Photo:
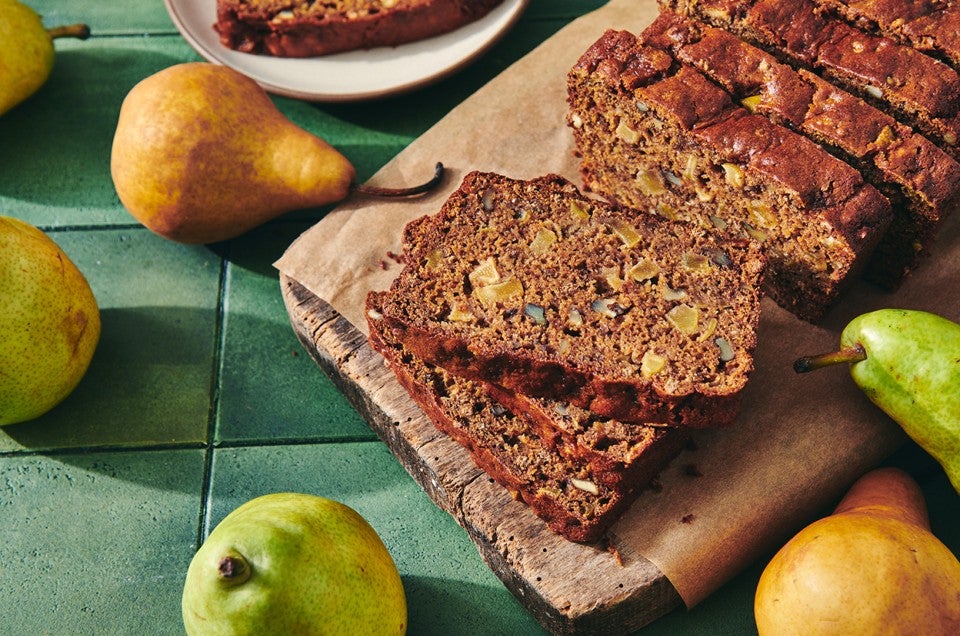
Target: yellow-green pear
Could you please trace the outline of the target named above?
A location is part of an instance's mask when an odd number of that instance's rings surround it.
[[[0,0],[0,116],[32,95],[46,82],[52,71],[55,58],[54,39],[60,37],[77,37],[83,39],[89,36],[89,29],[84,23],[48,29],[44,27],[41,17],[30,7],[16,0]]]
[[[182,597],[182,617],[188,636],[292,634],[359,635],[400,635],[406,633],[407,607],[402,582],[391,555],[374,529],[361,515],[343,503],[314,495],[295,493],[274,493],[251,499],[228,514],[214,529],[196,553],[187,570]]]
[[[99,340],[101,325],[97,303],[85,277],[56,243],[42,231],[22,220],[0,215],[0,351],[0,425],[24,422],[40,416],[62,401],[76,386],[86,372]]]
[[[325,141],[295,125],[279,111],[264,90],[250,78],[227,67],[204,62],[176,64],[142,80],[129,92],[122,104],[112,148],[111,169],[115,188],[124,206],[142,224],[159,235],[182,243],[208,243],[233,238],[285,212],[324,205],[345,198],[356,175],[350,162]]]
[[[808,525],[787,542],[767,564],[758,582],[754,603],[756,625],[760,636],[798,636],[871,634],[949,636],[960,634],[960,560],[932,533],[923,492],[911,476],[898,468],[884,467],[869,472],[856,481],[831,514]]]

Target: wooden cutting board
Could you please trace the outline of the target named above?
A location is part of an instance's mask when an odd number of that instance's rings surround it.
[[[434,502],[453,517],[467,531],[486,563],[537,620],[553,634],[620,634],[634,631],[682,604],[680,596],[663,574],[649,561],[637,555],[616,555],[604,546],[570,543],[549,530],[531,511],[483,473],[473,463],[466,450],[437,430],[417,407],[360,331],[330,306],[293,279],[280,274],[281,290],[295,333],[306,350],[344,394]]]
[[[557,634],[618,634],[636,630],[683,603],[692,607],[834,503],[854,480],[884,458],[902,441],[902,432],[858,391],[843,367],[798,377],[791,369],[795,357],[835,348],[841,328],[856,314],[888,305],[923,309],[951,317],[960,316],[960,296],[943,291],[956,289],[960,260],[960,221],[944,228],[929,266],[916,270],[895,295],[857,284],[820,325],[804,323],[766,300],[760,322],[754,372],[745,391],[741,420],[731,429],[697,432],[695,448],[661,472],[662,489],[645,492],[608,533],[623,558],[622,563],[602,546],[578,546],[556,536],[524,506],[475,468],[467,452],[435,430],[364,340],[363,298],[370,289],[386,289],[399,267],[391,258],[407,220],[436,211],[468,170],[487,170],[522,179],[556,173],[578,182],[578,164],[565,118],[565,74],[580,53],[611,25],[639,31],[657,14],[655,0],[613,0],[602,8],[571,23],[460,104],[371,178],[373,183],[418,183],[426,167],[441,159],[450,173],[441,188],[413,201],[346,201],[297,239],[276,265],[294,330],[306,348],[439,507],[451,514],[466,530],[493,571],[546,628]]]

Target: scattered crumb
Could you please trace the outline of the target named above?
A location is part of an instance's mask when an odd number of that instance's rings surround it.
[[[604,539],[606,544],[606,551],[611,554],[614,558],[618,566],[623,567],[624,563],[623,560],[622,555],[610,537],[606,536]]]
[[[688,513],[681,518],[681,522],[685,524],[689,524],[693,522],[694,518],[694,516],[692,513]]]
[[[383,270],[387,270],[389,266],[386,260],[382,259],[381,259],[379,263],[380,265],[380,269]]]
[[[400,255],[397,254],[391,250],[386,251],[386,256],[392,260],[398,263],[402,262],[401,261]]]

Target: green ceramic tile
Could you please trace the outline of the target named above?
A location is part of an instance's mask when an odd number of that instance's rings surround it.
[[[24,0],[24,2],[42,16],[44,25],[48,27],[79,22],[85,23],[90,27],[92,37],[122,33],[177,33],[162,0],[155,0],[147,2],[95,2],[72,0]]]
[[[92,38],[86,41],[68,41],[59,50],[53,74],[38,92],[0,118],[0,212],[20,217],[40,226],[70,226],[111,223],[130,224],[136,221],[120,206],[110,174],[111,146],[121,103],[131,88],[145,76],[178,62],[199,59],[181,38],[174,37],[160,38]]]
[[[212,527],[230,511],[251,498],[272,492],[292,491],[320,495],[343,502],[361,513],[380,535],[398,566],[408,599],[409,633],[418,635],[479,634],[537,634],[543,631],[483,562],[464,530],[434,504],[380,442],[351,443],[231,448],[216,449],[214,456],[208,521]]]
[[[202,450],[79,455],[0,457],[0,633],[15,635],[183,634],[179,602],[183,578],[196,546],[204,460]]]
[[[216,438],[217,442],[243,440],[338,439],[376,438],[372,431],[302,347],[293,331],[281,294],[277,270],[272,265],[308,224],[277,222],[258,228],[227,245],[228,263],[225,293],[222,355]]]
[[[64,402],[37,420],[0,428],[0,451],[13,449],[199,443],[206,441],[211,400],[221,259],[206,247],[181,245],[161,239],[141,228],[128,230],[92,230],[49,233],[87,277],[99,305],[102,325],[101,338],[86,376]]]
[[[600,8],[610,0],[531,0],[524,14],[524,18],[532,20],[571,20],[585,13]]]

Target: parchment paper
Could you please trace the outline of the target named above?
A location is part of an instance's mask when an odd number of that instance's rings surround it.
[[[623,555],[641,555],[655,564],[668,578],[690,608],[760,556],[782,544],[790,535],[830,507],[856,478],[888,456],[904,439],[898,427],[867,401],[853,383],[846,368],[837,367],[799,376],[791,368],[796,357],[834,349],[842,326],[853,316],[871,309],[894,306],[930,310],[957,321],[960,310],[957,289],[960,254],[955,221],[943,230],[934,255],[893,295],[859,283],[818,327],[798,320],[769,301],[764,300],[755,370],[746,389],[742,415],[735,427],[698,433],[693,451],[686,451],[661,475],[662,491],[645,493],[610,532]],[[412,201],[348,200],[300,237],[275,265],[333,307],[366,334],[362,303],[368,290],[386,288],[399,269],[389,253],[398,252],[401,229],[411,219],[437,210],[465,173],[474,169],[495,171],[517,178],[530,178],[554,171],[580,185],[571,135],[565,124],[565,73],[608,26],[640,32],[657,14],[654,0],[615,0],[569,25],[465,101],[378,172],[370,182],[388,184],[420,182],[431,174],[434,163],[442,160],[450,173],[442,187],[429,196]]]

